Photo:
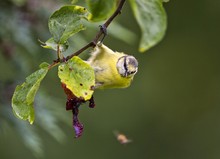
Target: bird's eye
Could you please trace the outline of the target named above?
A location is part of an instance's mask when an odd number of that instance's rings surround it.
[[[129,72],[129,74],[135,74],[136,72],[137,71],[133,71]]]

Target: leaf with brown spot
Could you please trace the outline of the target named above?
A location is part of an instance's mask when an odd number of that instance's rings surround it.
[[[91,87],[95,85],[95,76],[93,68],[88,64],[78,57],[76,56],[75,56],[69,60],[65,63],[62,63],[58,68],[58,75],[61,80],[61,83],[65,84],[68,89],[78,98],[84,98],[82,99],[86,101],[88,100],[92,97],[94,90],[91,89]]]

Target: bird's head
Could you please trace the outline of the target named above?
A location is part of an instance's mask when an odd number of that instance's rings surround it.
[[[132,77],[137,73],[138,67],[138,62],[135,57],[127,55],[120,57],[117,62],[116,66],[119,73],[122,77],[126,77],[127,78]]]

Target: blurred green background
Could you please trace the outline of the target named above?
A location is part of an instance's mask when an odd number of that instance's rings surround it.
[[[28,159],[38,157],[50,159],[71,158],[84,159],[88,158],[93,159],[101,158],[110,159],[116,158],[139,159],[220,159],[220,153],[220,46],[219,42],[220,30],[220,0],[185,1],[179,0],[173,0],[164,4],[168,17],[168,27],[165,38],[156,46],[143,54],[137,52],[140,35],[140,30],[134,19],[128,4],[124,6],[122,14],[115,20],[135,34],[129,33],[135,38],[125,41],[120,40],[116,37],[109,34],[104,43],[114,50],[122,51],[136,56],[139,61],[139,70],[131,86],[126,89],[95,91],[96,108],[90,109],[86,104],[81,106],[80,119],[84,126],[84,135],[78,139],[74,139],[74,132],[71,126],[72,118],[71,113],[65,110],[66,99],[56,74],[56,69],[50,72],[42,84],[36,100],[36,122],[32,125],[17,119],[13,116],[10,104],[11,95],[16,85],[22,83],[25,77],[37,69],[39,64],[44,61],[51,63],[55,57],[53,53],[40,47],[38,40],[46,41],[50,36],[47,26],[47,20],[50,14],[61,5],[69,1],[39,0],[2,0],[0,4],[0,159]],[[71,39],[75,50],[93,38],[95,32],[92,28]],[[133,142],[126,145],[119,144],[113,132],[115,129],[127,135]],[[86,35],[86,39],[81,38]]]

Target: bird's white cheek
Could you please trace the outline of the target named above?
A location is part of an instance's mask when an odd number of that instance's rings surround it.
[[[117,63],[116,65],[118,73],[122,76],[125,76],[126,71],[124,66],[124,62],[121,58]]]

